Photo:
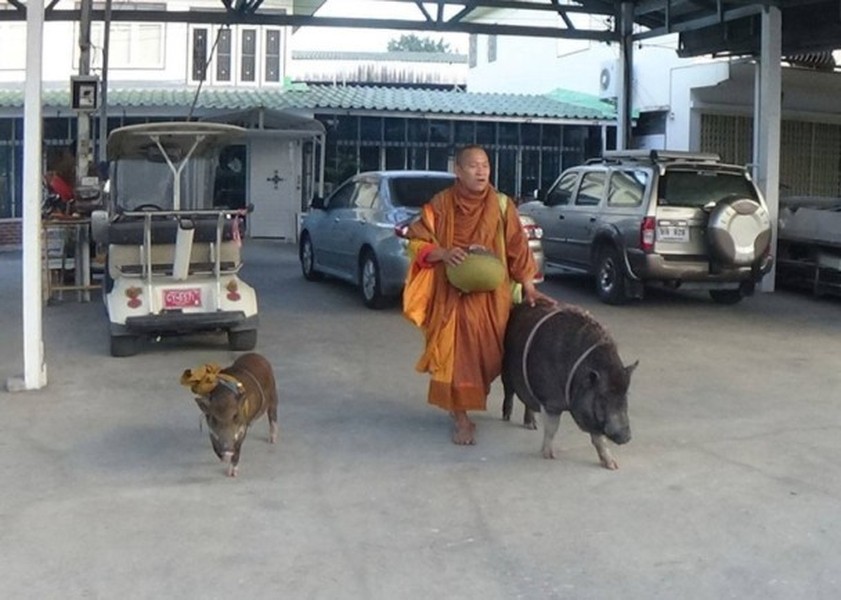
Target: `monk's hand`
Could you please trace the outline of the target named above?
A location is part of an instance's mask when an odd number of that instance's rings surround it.
[[[529,306],[533,307],[539,304],[553,308],[558,306],[558,301],[551,297],[544,294],[536,289],[535,285],[531,282],[523,283],[523,302]]]
[[[444,262],[446,265],[455,266],[464,261],[468,253],[465,249],[458,247],[447,249],[438,247],[429,254],[427,259],[431,262]]]

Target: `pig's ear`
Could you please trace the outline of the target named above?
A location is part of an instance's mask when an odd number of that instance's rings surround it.
[[[629,378],[638,366],[639,364],[639,360],[636,361],[630,365],[626,366],[625,369],[626,373]]]

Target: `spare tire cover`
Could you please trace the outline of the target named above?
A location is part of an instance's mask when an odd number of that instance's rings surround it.
[[[771,239],[771,224],[768,212],[757,200],[740,196],[729,196],[718,202],[711,212],[708,222],[707,235],[711,253],[721,261],[734,266],[748,266],[755,262],[768,249]]]

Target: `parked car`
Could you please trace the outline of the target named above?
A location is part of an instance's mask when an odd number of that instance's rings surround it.
[[[311,281],[329,275],[359,286],[363,302],[370,308],[380,308],[395,300],[401,293],[408,267],[407,241],[398,234],[420,212],[420,208],[438,192],[453,184],[453,173],[430,171],[377,171],[358,174],[345,182],[325,199],[315,198],[302,220],[299,241],[299,256],[304,277]],[[543,256],[540,241],[541,231],[530,218],[522,218],[523,224],[542,277]]]
[[[543,245],[547,266],[595,275],[597,295],[606,303],[619,304],[631,298],[642,298],[645,284],[661,284],[676,288],[706,289],[715,302],[735,303],[753,292],[756,282],[771,269],[773,260],[770,253],[771,225],[767,206],[745,167],[723,164],[717,155],[667,151],[616,151],[564,171],[546,193],[520,206],[520,213],[531,217],[544,230]]]

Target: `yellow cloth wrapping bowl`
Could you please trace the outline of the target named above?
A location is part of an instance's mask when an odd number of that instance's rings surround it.
[[[468,254],[464,261],[456,266],[446,265],[446,274],[449,281],[452,285],[464,293],[492,291],[497,288],[505,281],[506,275],[505,265],[492,251],[473,249]]]

